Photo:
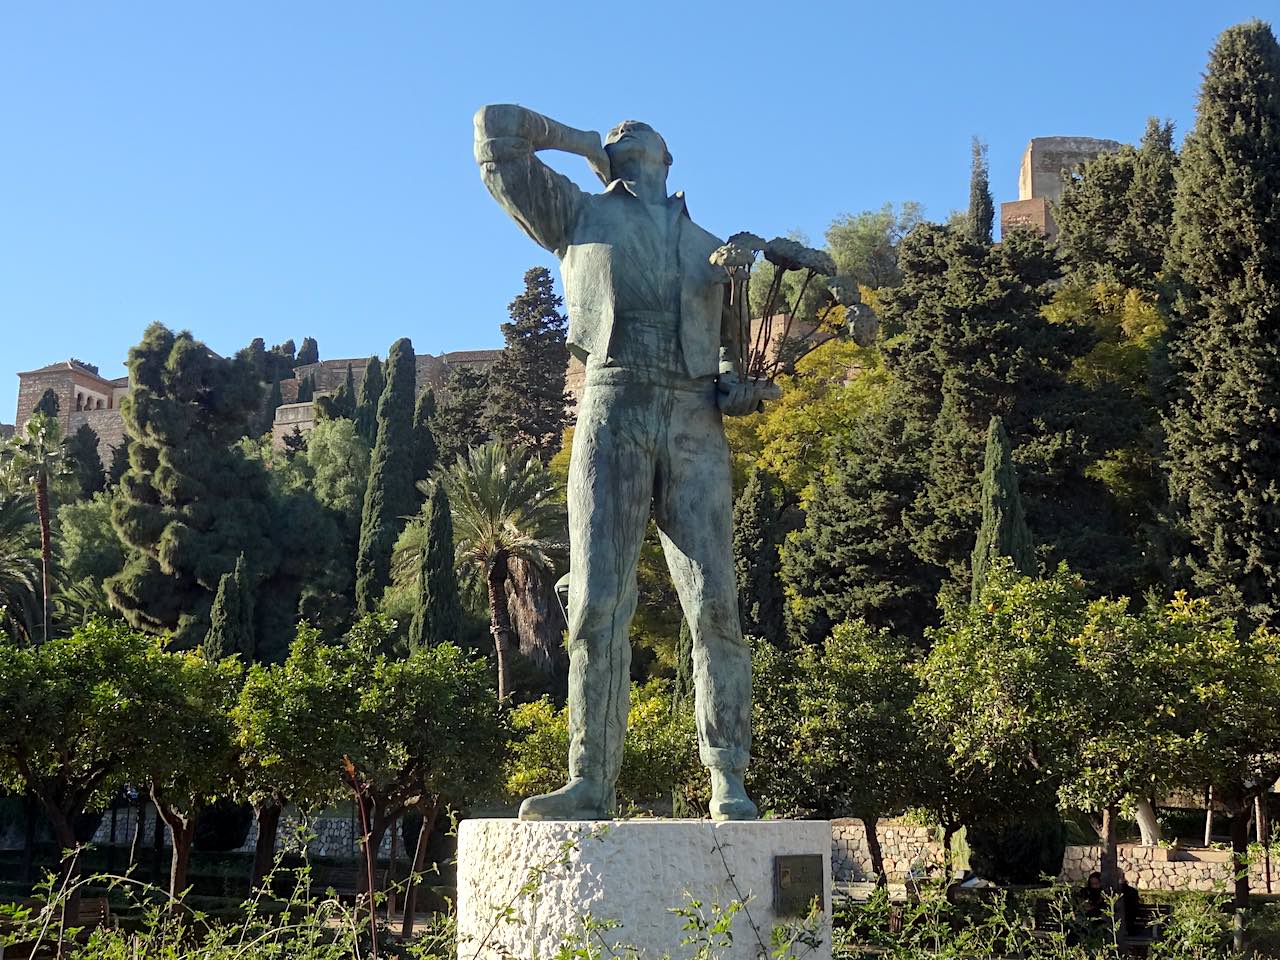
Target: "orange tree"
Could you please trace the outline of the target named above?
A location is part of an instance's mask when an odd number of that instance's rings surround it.
[[[137,633],[120,624],[95,619],[66,636],[31,648],[0,644],[0,776],[5,787],[16,792],[29,791],[41,804],[62,850],[71,852],[77,845],[74,827],[78,816],[106,804],[126,780],[144,770],[151,746],[156,709],[171,691],[171,661],[160,640]],[[74,874],[76,857],[66,857],[63,871]],[[174,754],[184,749],[180,738],[168,745]]]

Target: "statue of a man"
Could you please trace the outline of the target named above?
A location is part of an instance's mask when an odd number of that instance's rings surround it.
[[[665,186],[671,158],[663,139],[647,124],[626,120],[601,139],[599,133],[575,130],[514,104],[482,107],[475,116],[475,153],[486,187],[529,237],[560,259],[569,320],[568,347],[587,367],[572,448],[568,495],[570,566],[568,623],[570,748],[568,784],[556,791],[524,800],[521,819],[604,819],[613,816],[628,714],[630,649],[629,628],[637,600],[637,564],[651,509],[692,639],[699,751],[712,779],[711,815],[717,819],[753,819],[758,814],[743,785],[750,747],[750,651],[741,634],[733,563],[730,461],[721,415],[743,415],[757,410],[770,387],[741,381],[735,368],[738,329],[725,305],[725,273],[707,260],[722,242],[690,221],[681,192],[669,197]],[[602,194],[589,194],[539,160],[536,152],[553,149],[583,156],[607,187]]]

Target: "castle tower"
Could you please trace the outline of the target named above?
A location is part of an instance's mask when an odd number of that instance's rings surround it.
[[[1043,137],[1030,140],[1022,159],[1019,177],[1019,200],[1001,204],[1001,236],[1015,229],[1033,229],[1052,240],[1058,235],[1052,214],[1053,205],[1061,199],[1067,175],[1076,167],[1102,154],[1119,150],[1121,144],[1113,140],[1084,137]]]

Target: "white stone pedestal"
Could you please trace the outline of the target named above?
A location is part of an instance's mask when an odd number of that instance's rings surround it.
[[[796,943],[791,955],[808,960],[831,960],[831,825],[825,821],[774,821],[724,822],[647,819],[604,821],[528,822],[511,819],[471,819],[460,823],[458,850],[458,960],[530,959],[551,957],[566,939],[590,938],[595,951],[608,955],[601,942],[635,948],[647,959],[690,957],[698,947],[681,943],[694,933],[683,928],[686,919],[670,911],[700,899],[707,922],[715,922],[715,908],[746,902],[732,918],[733,946],[712,953],[727,960],[754,960],[768,955],[774,928],[782,924],[793,934],[802,918],[776,915],[777,856],[820,855],[821,919],[806,926],[821,944]],[[589,931],[587,919],[617,924],[609,930]],[[781,881],[787,887],[803,872],[800,867]]]

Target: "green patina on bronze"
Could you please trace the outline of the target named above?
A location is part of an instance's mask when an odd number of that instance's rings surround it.
[[[607,134],[575,130],[513,104],[482,107],[475,116],[475,152],[484,182],[497,201],[533,240],[559,258],[569,317],[568,346],[587,368],[574,437],[569,482],[569,646],[570,781],[558,791],[526,800],[519,811],[523,819],[603,819],[613,816],[628,711],[630,624],[637,600],[636,573],[642,539],[652,512],[692,636],[699,752],[712,777],[712,816],[718,819],[754,819],[757,813],[742,784],[750,748],[750,652],[741,634],[731,548],[732,507],[729,456],[721,416],[752,413],[771,392],[769,384],[743,382],[735,368],[737,323],[725,306],[725,276],[708,262],[721,241],[691,221],[682,194],[666,195],[666,173],[672,159],[662,138],[648,125],[626,120]],[[552,149],[584,156],[606,186],[601,194],[589,194],[539,160],[536,152]]]

